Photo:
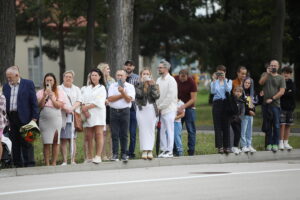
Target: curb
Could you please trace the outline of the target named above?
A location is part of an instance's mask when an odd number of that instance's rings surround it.
[[[279,151],[275,153],[266,151],[262,151],[251,154],[244,154],[237,155],[233,154],[225,155],[216,154],[206,155],[188,156],[169,158],[156,158],[151,161],[147,160],[131,160],[126,163],[120,162],[104,162],[98,165],[93,163],[72,165],[62,166],[44,166],[40,167],[20,168],[4,169],[0,170],[0,178],[6,177],[10,177],[32,175],[37,175],[59,173],[77,172],[84,171],[112,170],[128,169],[137,168],[143,168],[165,166],[186,165],[209,164],[237,163],[258,162],[280,160],[287,160],[300,159],[300,149],[295,149],[291,151]]]

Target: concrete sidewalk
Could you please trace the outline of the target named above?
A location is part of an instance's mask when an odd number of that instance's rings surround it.
[[[271,152],[263,151],[257,152],[253,154],[247,154],[243,153],[239,155],[232,154],[226,155],[217,154],[205,155],[189,156],[170,158],[156,158],[151,161],[147,160],[130,160],[126,163],[120,161],[118,162],[105,162],[98,164],[88,163],[90,164],[82,164],[62,166],[48,167],[45,166],[43,167],[19,168],[5,169],[0,170],[0,177],[12,177],[17,176],[36,175],[56,173],[63,173],[85,171],[106,170],[110,170],[117,169],[115,170],[134,168],[143,168],[165,166],[184,165],[207,164],[239,163],[256,162],[268,161],[279,160],[300,160],[300,149],[296,149],[291,151],[279,151],[275,153]]]

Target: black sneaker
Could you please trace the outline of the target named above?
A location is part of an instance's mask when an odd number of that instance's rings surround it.
[[[126,154],[122,154],[121,159],[123,162],[127,162],[128,160],[128,156]]]
[[[118,154],[113,154],[112,159],[111,157],[111,161],[119,161]]]

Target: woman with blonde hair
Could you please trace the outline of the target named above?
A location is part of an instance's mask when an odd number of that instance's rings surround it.
[[[39,123],[40,130],[42,135],[42,139],[44,151],[44,158],[46,166],[50,166],[50,148],[52,144],[52,160],[51,165],[55,166],[57,159],[59,151],[60,138],[60,134],[62,126],[62,116],[61,111],[66,101],[65,93],[61,88],[57,87],[57,83],[55,75],[53,73],[49,73],[45,75],[43,83],[43,89],[39,90],[37,93],[38,104],[41,110],[40,114]]]
[[[71,160],[71,164],[76,164],[75,160],[76,150],[76,139],[77,135],[75,131],[74,120],[74,112],[78,112],[82,101],[81,92],[79,88],[73,84],[75,73],[72,70],[64,72],[63,77],[63,82],[61,86],[60,84],[60,88],[62,88],[66,95],[68,100],[62,110],[63,128],[62,126],[61,135],[61,150],[63,158],[63,162],[62,165],[67,165],[67,143],[69,143],[70,149]]]
[[[136,95],[135,100],[137,108],[136,110],[136,114],[139,130],[140,148],[142,152],[142,159],[152,159],[153,155],[152,151],[154,146],[155,134],[155,127],[157,120],[158,114],[158,110],[155,101],[159,98],[160,94],[159,91],[159,87],[152,78],[150,69],[144,68],[140,73],[140,81],[135,87]]]
[[[108,102],[106,99],[106,125],[104,129],[104,144],[103,148],[102,155],[103,160],[109,160],[111,156],[112,146],[111,136],[109,128],[110,121],[110,117],[109,112],[110,114],[110,108],[108,104]],[[107,92],[111,84],[115,82],[115,80],[114,78],[110,76],[110,69],[108,64],[106,63],[101,63],[97,66],[98,70],[99,68],[103,74],[105,83],[106,85]]]

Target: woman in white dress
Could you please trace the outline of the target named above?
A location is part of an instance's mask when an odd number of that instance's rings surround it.
[[[104,140],[103,139],[103,129],[106,123],[106,109],[105,102],[107,95],[106,89],[105,88],[105,84],[102,72],[98,68],[92,69],[90,73],[90,77],[91,85],[87,86],[84,91],[83,96],[83,100],[82,111],[86,118],[87,118],[83,125],[87,130],[86,135],[87,133],[88,147],[87,160],[98,164],[98,163],[102,162],[101,158],[101,154],[103,147]],[[93,159],[93,138],[95,138],[96,150],[96,154]]]
[[[110,108],[108,104],[108,100],[106,100],[106,125],[104,129],[104,142],[102,154],[102,159],[105,160],[110,160],[110,158],[112,154],[112,144],[110,126],[109,128],[110,120]],[[106,63],[101,63],[96,67],[101,70],[102,74],[103,73],[107,91],[108,91],[109,88],[111,84],[112,84],[115,82],[114,78],[110,76],[110,68],[108,64]]]
[[[158,114],[158,110],[155,102],[159,97],[159,87],[151,77],[151,72],[147,67],[140,72],[140,82],[135,86],[136,94],[135,100],[137,108],[136,110],[136,114],[139,131],[140,148],[142,152],[142,159],[152,159],[153,155],[152,151],[154,146],[155,136],[155,127],[157,120]]]

